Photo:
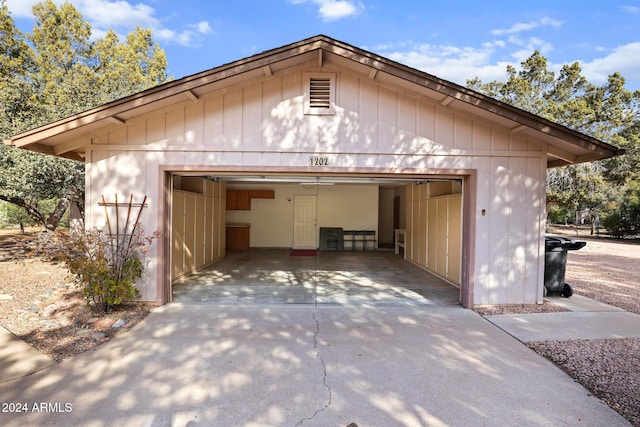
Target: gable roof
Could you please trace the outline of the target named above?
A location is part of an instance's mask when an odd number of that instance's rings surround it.
[[[10,137],[5,143],[26,149],[79,160],[83,159],[85,144],[77,142],[79,137],[116,124],[125,124],[127,120],[170,105],[187,100],[195,100],[208,93],[216,91],[242,81],[271,75],[299,64],[315,61],[320,65],[331,63],[367,76],[371,79],[406,89],[418,95],[431,99],[452,110],[463,111],[485,118],[506,127],[514,133],[527,134],[548,144],[547,165],[551,167],[602,159],[622,154],[618,148],[606,143],[464,87],[323,35],[313,37],[170,82]]]

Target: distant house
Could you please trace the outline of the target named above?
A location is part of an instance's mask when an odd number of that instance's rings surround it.
[[[541,303],[543,296],[546,168],[613,157],[617,148],[460,86],[336,40],[320,35],[189,76],[20,134],[7,141],[17,147],[82,160],[86,163],[86,215],[88,226],[103,226],[106,216],[101,197],[127,199],[131,193],[138,202],[146,194],[148,206],[141,215],[146,231],[160,230],[162,237],[153,249],[142,298],[162,304],[171,300],[171,280],[223,258],[228,246],[319,248],[321,227],[374,231],[376,245],[394,242],[396,228],[404,238],[405,260],[428,270],[460,287],[460,301],[466,308],[476,304]]]

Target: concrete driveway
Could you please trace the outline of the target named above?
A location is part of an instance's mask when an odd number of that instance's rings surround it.
[[[455,305],[421,304],[352,305],[278,304],[244,305],[173,303],[157,309],[135,328],[101,347],[21,379],[0,384],[1,407],[0,424],[6,426],[44,425],[81,426],[345,426],[353,422],[360,426],[469,426],[492,425],[562,426],[629,426],[622,417],[599,401],[559,369],[477,314]],[[5,412],[11,403],[21,404],[22,413]]]

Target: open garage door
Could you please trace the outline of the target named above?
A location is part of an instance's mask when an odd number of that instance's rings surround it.
[[[183,296],[191,278],[194,285],[205,280],[201,272],[213,271],[214,276],[227,276],[226,287],[234,280],[249,282],[255,277],[263,284],[268,281],[270,286],[278,286],[283,276],[302,277],[295,266],[311,271],[350,271],[340,260],[371,267],[369,274],[373,280],[380,265],[386,263],[385,258],[400,264],[389,264],[389,270],[396,271],[399,265],[412,272],[417,267],[428,274],[418,281],[445,284],[457,293],[460,302],[459,290],[465,291],[465,273],[462,262],[464,245],[463,178],[449,177],[312,176],[212,174],[181,173],[172,175],[171,193],[171,263],[170,286],[180,287]],[[319,266],[317,257],[289,259],[291,249],[323,250],[319,256],[328,264]],[[395,242],[385,236],[403,236],[403,249],[397,256],[393,250]],[[276,273],[264,266],[283,263],[282,258],[294,267],[281,269]],[[340,230],[332,242],[325,242],[327,229]],[[406,285],[418,293],[422,287],[415,283]],[[226,258],[237,267],[229,268],[221,261]],[[364,261],[366,257],[377,260],[370,264]],[[210,267],[217,265],[228,269],[220,270]],[[358,273],[366,277],[366,268]],[[172,298],[179,294],[171,290]],[[347,256],[358,255],[349,261]],[[363,283],[360,278],[352,283]]]

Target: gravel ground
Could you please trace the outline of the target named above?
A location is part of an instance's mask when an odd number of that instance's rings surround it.
[[[602,339],[596,340],[552,341],[532,343],[528,344],[530,348],[547,358],[559,366],[572,377],[604,402],[623,416],[634,426],[640,426],[640,339]]]
[[[131,304],[108,316],[96,317],[86,306],[79,290],[69,283],[64,266],[34,258],[26,258],[21,248],[21,237],[0,232],[0,324],[57,361],[70,357],[99,345],[139,322],[147,315],[150,307],[146,305]],[[555,363],[607,404],[624,416],[636,427],[640,427],[640,339],[550,341],[530,343],[529,347]],[[569,252],[566,281],[572,285],[575,293],[640,314],[640,244],[636,242],[622,242],[579,236],[579,240],[587,240],[587,246],[581,250]],[[541,305],[478,306],[474,309],[481,315],[519,313],[541,313],[567,310],[549,302]],[[113,323],[120,320],[125,324],[120,328],[114,328]],[[22,261],[12,260],[17,255]]]
[[[532,348],[561,367],[598,397],[630,421],[635,427],[640,427],[640,339],[609,339],[601,340],[533,343]],[[580,250],[568,252],[566,281],[572,285],[575,293],[618,307],[630,312],[640,314],[640,242],[636,241],[631,242],[602,239],[572,235],[574,239],[587,241],[587,246]]]

